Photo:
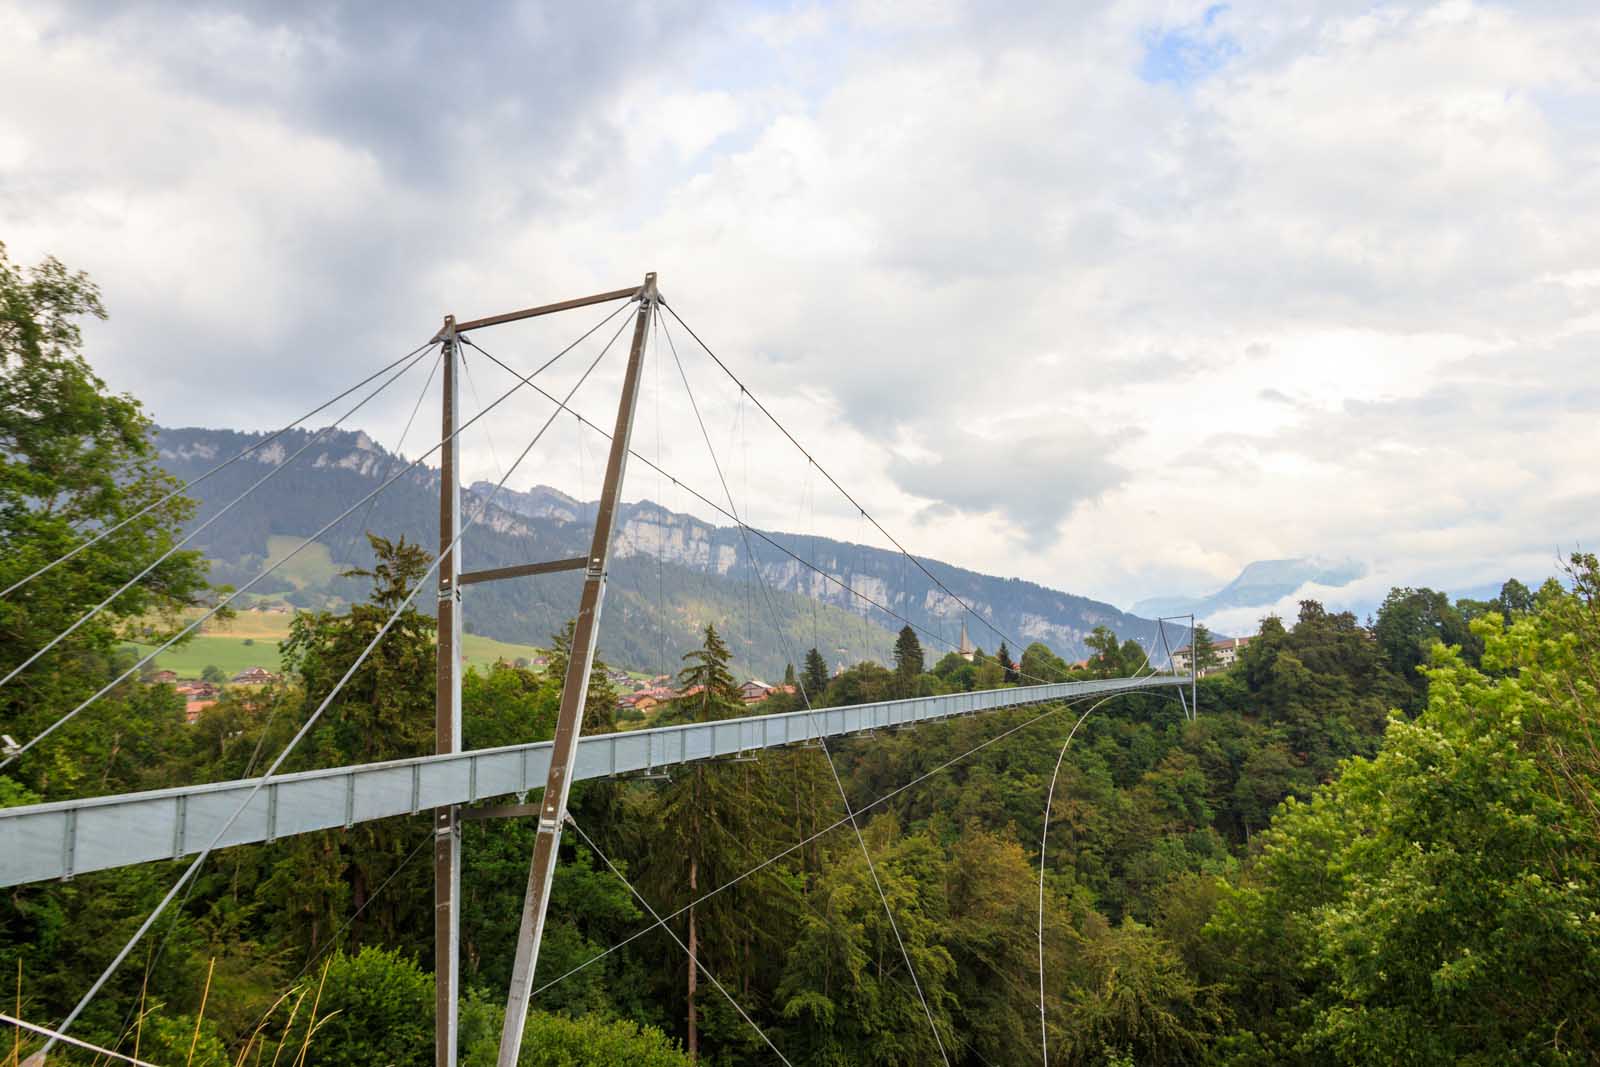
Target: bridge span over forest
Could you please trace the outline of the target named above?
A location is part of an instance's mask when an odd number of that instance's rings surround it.
[[[825,833],[848,824],[870,872],[941,1057],[950,1062],[857,817],[1038,719],[1085,702],[1078,724],[1103,702],[1129,692],[1168,691],[1194,716],[1194,676],[1174,674],[1164,619],[1134,676],[1077,682],[1021,677],[1015,664],[1004,664],[1017,684],[1001,688],[827,708],[812,708],[814,694],[799,686],[800,709],[583,736],[585,711],[614,538],[614,521],[630,459],[652,469],[736,525],[752,562],[757,542],[914,630],[947,646],[946,639],[842,581],[747,522],[714,447],[673,335],[681,329],[842,498],[946,595],[965,616],[1015,649],[1022,646],[947,587],[815,459],[661,296],[654,273],[642,285],[471,320],[447,319],[427,342],[119,524],[85,531],[86,541],[1,592],[6,596],[217,472],[272,444],[294,426],[367,389],[342,420],[417,365],[442,373],[442,421],[439,442],[42,731],[8,747],[1,771],[436,454],[440,473],[439,553],[259,777],[0,809],[0,886],[69,878],[89,872],[157,861],[194,858],[65,1018],[53,1026],[0,1016],[58,1043],[81,1044],[70,1031],[81,1014],[218,849],[430,811],[433,819],[436,1065],[456,1067],[460,1000],[460,873],[463,820],[489,817],[527,818],[537,825],[498,1056],[500,1067],[517,1062],[563,834],[570,829],[627,883],[567,809],[575,780],[662,774],[684,763],[747,758],[767,748],[814,746],[826,761],[844,816],[700,896],[718,893]],[[587,555],[489,570],[463,571],[462,538],[482,519],[494,493],[470,516],[463,516],[459,437],[504,400],[525,389],[548,400],[553,408],[494,486],[496,494],[563,413],[610,443],[590,549]],[[576,570],[584,575],[553,739],[465,750],[462,743],[462,586]],[[286,762],[404,613],[430,592],[437,599],[436,753],[415,758],[302,771],[283,771]],[[1037,705],[1038,713],[862,806],[852,806],[827,745],[831,739]],[[717,475],[719,493],[698,492],[632,448],[632,432],[646,356],[670,363],[682,384]],[[619,305],[537,369],[526,375],[505,364],[473,340],[482,329],[601,304]],[[610,433],[568,406],[578,390],[632,324],[616,419]],[[2,678],[6,684],[296,459],[317,436]],[[512,375],[516,382],[471,418],[461,418],[460,376],[468,348]],[[534,379],[591,337],[610,338],[562,397],[546,391]],[[777,1061],[790,1062],[697,956],[689,939],[691,990],[697,969],[758,1034]],[[1040,1051],[1049,1060],[1049,1035],[1045,1025],[1043,933],[1044,865],[1040,850]],[[784,634],[771,590],[755,565],[759,594],[781,639]],[[627,887],[660,929],[694,905],[660,916],[630,882]]]

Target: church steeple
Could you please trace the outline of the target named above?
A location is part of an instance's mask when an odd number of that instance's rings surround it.
[[[969,638],[966,625],[964,618],[962,621],[960,639],[958,650],[958,654],[963,658],[969,662],[973,661],[976,651]]]

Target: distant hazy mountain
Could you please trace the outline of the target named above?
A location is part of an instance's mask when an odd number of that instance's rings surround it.
[[[1354,560],[1331,560],[1313,557],[1288,559],[1255,561],[1247,565],[1233,581],[1213,594],[1195,598],[1161,597],[1140,600],[1134,607],[1134,613],[1144,616],[1167,616],[1192,613],[1202,620],[1213,614],[1227,610],[1270,606],[1309,583],[1340,588],[1366,575],[1366,565]]]
[[[630,668],[672,670],[707,620],[726,633],[743,669],[770,676],[815,643],[831,663],[872,658],[887,662],[899,622],[764,542],[754,541],[754,565],[775,593],[770,609],[738,531],[642,501],[622,506],[602,634],[602,654]],[[195,543],[214,561],[213,579],[241,585],[294,539],[309,535],[406,465],[360,432],[328,431],[297,460],[206,530]],[[366,585],[336,572],[370,562],[363,529],[437,548],[438,472],[424,466],[409,473],[378,498],[369,515],[365,504],[326,536],[319,567],[291,565],[253,589],[308,607],[361,596]],[[1106,604],[1015,579],[999,578],[929,560],[928,567],[959,597],[1019,642],[1042,641],[1070,662],[1086,655],[1083,638],[1098,625],[1148,643],[1154,624]],[[768,532],[768,536],[843,584],[942,636],[947,645],[924,636],[931,661],[958,641],[963,609],[896,552],[793,533]],[[595,508],[547,486],[525,492],[502,491],[464,541],[465,566],[477,569],[584,554]],[[541,643],[575,611],[580,575],[568,574],[468,586],[464,591],[468,631],[509,641]],[[157,441],[162,465],[185,482],[261,439],[261,435],[188,428],[159,430]],[[312,439],[314,432],[293,431],[196,487],[198,525]],[[476,514],[493,485],[479,482],[464,493],[465,515]],[[973,643],[993,651],[1000,638],[970,617],[967,624]]]

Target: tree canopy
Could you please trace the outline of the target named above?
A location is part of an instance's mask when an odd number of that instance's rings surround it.
[[[1509,580],[1492,601],[1453,600],[1429,588],[1396,588],[1370,625],[1308,599],[1291,619],[1267,618],[1232,666],[1201,679],[1193,718],[1162,692],[1122,694],[1079,722],[1077,706],[1030,707],[675,765],[665,774],[577,783],[570,810],[590,842],[566,839],[554,879],[522,1064],[651,1067],[772,1062],[748,1015],[796,1067],[913,1066],[1038,1063],[1042,1040],[1060,1065],[1590,1064],[1600,1060],[1600,562],[1582,554],[1536,591]],[[432,1047],[432,817],[422,812],[220,851],[74,1027],[87,1040],[169,1064],[426,1064]],[[177,542],[188,510],[170,486],[154,466],[137,402],[108,394],[79,353],[75,319],[100,312],[92,284],[50,260],[28,273],[1,259],[0,578],[9,584],[127,517],[128,524],[0,602],[0,665],[20,663],[46,639]],[[133,675],[102,704],[0,778],[0,805],[255,776],[334,687],[429,566],[427,551],[374,533],[356,602],[297,615],[282,647],[286,676],[264,687],[228,686],[190,722],[173,688]],[[170,864],[150,864],[11,889],[0,901],[0,974],[15,975],[24,1017],[59,1019],[172,884]],[[436,638],[432,617],[409,607],[350,679],[293,762],[295,769],[414,756],[432,749]],[[535,826],[516,818],[467,820],[463,831],[461,1040],[464,1067],[492,1063]],[[817,708],[1060,678],[1117,676],[1150,669],[1143,645],[1100,626],[1085,668],[1068,667],[1044,643],[928,663],[914,631],[901,630],[891,665],[858,661],[831,678],[819,649],[807,651],[798,678]],[[202,561],[182,551],[0,695],[5,732],[28,735],[133,663],[124,643],[169,629],[171,615],[209,596]],[[463,676],[464,743],[479,748],[550,739],[572,643],[558,632],[543,670],[501,662]],[[796,697],[745,705],[722,633],[686,607],[699,638],[682,656],[678,699],[649,715],[651,726],[793,709]],[[615,690],[597,662],[584,729],[615,729]],[[680,940],[722,986],[707,983]],[[39,1044],[18,1034],[19,1059]]]

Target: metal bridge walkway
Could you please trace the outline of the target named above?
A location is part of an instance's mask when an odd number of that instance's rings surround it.
[[[246,844],[542,789],[549,770],[552,741],[540,742],[273,776],[219,843],[223,846]],[[9,886],[158,860],[175,860],[201,851],[260,779],[246,779],[0,809],[0,886]],[[1151,675],[1140,678],[1096,680],[990,690],[635,730],[581,737],[573,779],[594,779],[844,735],[1038,703],[1189,684],[1188,676]]]

